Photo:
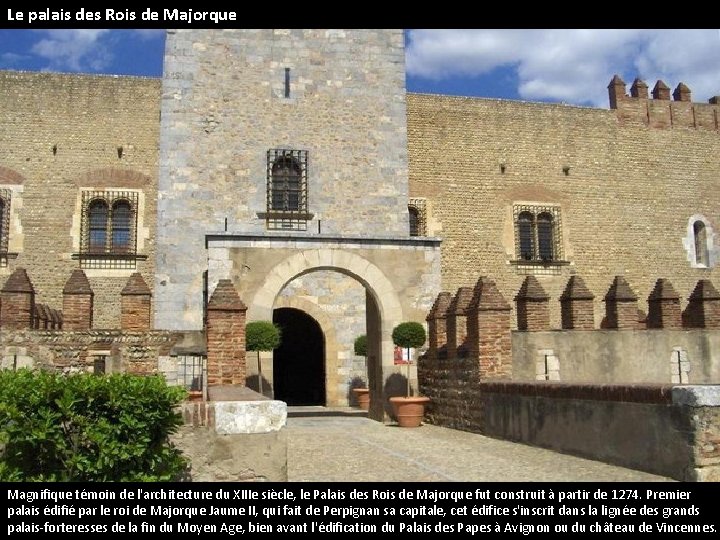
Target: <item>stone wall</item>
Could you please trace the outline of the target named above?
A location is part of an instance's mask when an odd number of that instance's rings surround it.
[[[212,232],[261,233],[266,231],[268,151],[274,149],[307,150],[307,213],[300,226],[288,228],[312,234],[408,236],[407,151],[403,35],[401,30],[259,30],[176,30],[167,34],[162,108],[160,178],[158,297],[156,324],[159,328],[198,329],[202,324],[202,283],[199,277],[206,270],[205,235]],[[286,68],[289,78],[289,97],[285,95]]]
[[[182,333],[166,331],[148,331],[138,332],[115,330],[59,331],[57,330],[21,330],[15,331],[3,330],[0,334],[0,349],[2,353],[2,368],[39,367],[67,372],[96,372],[96,362],[102,360],[104,373],[120,373],[151,374],[158,373],[158,360],[171,355],[175,346],[183,341]]]
[[[556,363],[554,379],[566,382],[577,382],[606,384],[630,382],[635,383],[664,383],[715,384],[720,383],[720,329],[651,329],[624,331],[602,330],[587,330],[528,332],[516,331],[512,332],[513,379],[517,381],[529,381],[546,378],[548,371],[542,366],[550,358]]]
[[[154,287],[158,148],[161,80],[129,77],[77,75],[1,71],[0,76],[0,139],[3,149],[0,165],[0,189],[11,190],[9,239],[7,267],[0,267],[0,277],[9,275],[18,267],[26,268],[32,276],[38,303],[60,307],[64,284],[71,271],[80,265],[73,257],[79,250],[81,190],[86,189],[134,190],[139,191],[137,245],[139,254],[147,258],[136,261],[136,268],[120,270],[100,269],[87,270],[87,276],[96,294],[95,326],[99,328],[119,327],[120,306],[116,299],[131,273],[139,271],[148,283]]]

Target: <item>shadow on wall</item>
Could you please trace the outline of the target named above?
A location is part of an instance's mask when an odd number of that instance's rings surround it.
[[[359,407],[357,396],[353,390],[353,389],[358,388],[367,388],[368,386],[366,382],[359,376],[356,376],[351,379],[348,386],[347,395],[348,402],[351,407]]]
[[[274,390],[272,384],[264,377],[262,377],[262,386],[263,390],[262,394],[266,397],[270,399],[274,399]],[[259,393],[260,393],[258,381],[258,375],[252,375],[247,377],[246,382],[246,386],[251,389]]]
[[[389,401],[390,397],[405,397],[407,393],[407,377],[398,373],[391,374],[385,382],[384,393],[385,398],[384,407],[386,414],[390,416],[391,419],[396,420],[393,408]]]

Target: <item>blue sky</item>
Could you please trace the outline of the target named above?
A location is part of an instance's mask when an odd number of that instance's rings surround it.
[[[535,101],[563,102],[574,105],[607,107],[607,84],[616,72],[629,84],[638,76],[646,81],[650,88],[661,78],[673,90],[681,80],[691,88],[693,101],[706,101],[714,95],[720,95],[720,29],[663,30],[579,30],[571,29],[549,30],[465,30],[410,30],[406,32],[407,54],[407,87],[409,91]],[[34,70],[152,76],[161,76],[164,33],[160,30],[120,30],[74,29],[70,30],[0,30],[0,69]]]

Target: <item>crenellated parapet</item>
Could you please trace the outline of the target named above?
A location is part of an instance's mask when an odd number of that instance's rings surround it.
[[[672,92],[664,81],[658,80],[652,90],[651,97],[648,96],[648,85],[637,77],[633,82],[630,89],[630,95],[626,95],[626,83],[616,74],[608,86],[610,108],[616,110],[620,123],[640,123],[653,128],[688,128],[715,131],[719,131],[720,105],[720,96],[712,96],[707,103],[692,102],[690,88],[681,81]]]

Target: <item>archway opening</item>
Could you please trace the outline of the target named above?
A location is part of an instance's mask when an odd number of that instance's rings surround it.
[[[274,398],[285,402],[289,405],[326,405],[325,345],[323,331],[316,320],[303,311],[292,308],[278,308],[273,311],[273,321],[281,328],[282,334],[281,345],[273,352],[273,366]]]

